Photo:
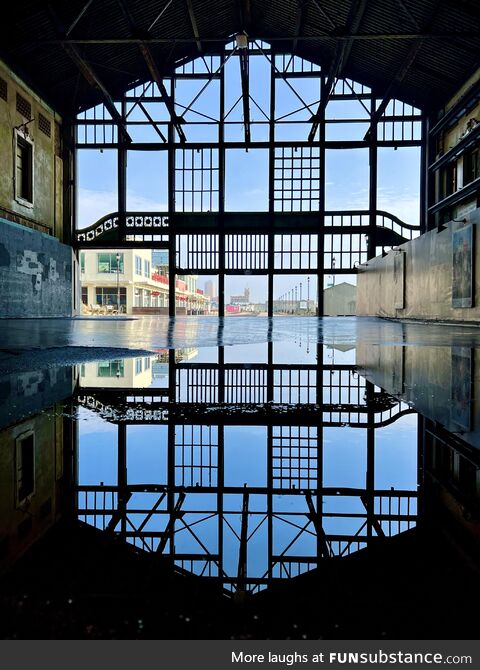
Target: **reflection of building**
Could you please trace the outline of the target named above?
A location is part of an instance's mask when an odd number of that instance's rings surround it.
[[[328,316],[334,316],[355,315],[356,309],[356,286],[346,282],[343,282],[329,287],[324,290],[324,314]]]
[[[42,370],[9,375],[2,378],[0,386],[8,386],[11,390],[10,397],[0,399],[0,568],[5,568],[16,560],[40,538],[62,516],[68,471],[64,473],[64,441],[68,435],[69,423],[63,417],[64,404],[62,400],[71,396],[73,385],[72,368]]]
[[[90,250],[81,252],[80,259],[82,294],[82,302],[87,310],[94,313],[100,310],[116,309],[119,303],[122,312],[129,314],[168,314],[169,281],[167,269],[164,264],[166,252],[141,249],[113,249],[108,251]],[[177,276],[176,283],[176,306],[185,313],[208,313],[210,309],[210,300],[196,285],[197,275]]]
[[[153,377],[153,370],[152,366],[157,361],[157,356],[141,356],[143,357],[128,358],[115,360],[85,363],[80,366],[80,371],[79,386],[84,387],[121,388],[136,388],[147,387],[151,385]]]

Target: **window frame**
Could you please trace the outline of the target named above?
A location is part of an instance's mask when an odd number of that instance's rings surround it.
[[[34,207],[34,178],[35,174],[34,169],[34,144],[32,139],[27,134],[20,132],[17,128],[14,131],[14,186],[14,199],[20,204],[31,209]],[[19,163],[18,154],[20,145],[28,149],[28,155],[29,163],[28,167],[29,175],[29,193],[30,199],[24,196],[18,179]]]
[[[30,429],[17,436],[15,440],[15,506],[18,507],[32,498],[36,494],[35,479],[35,471],[36,467],[35,458],[35,435],[34,430]],[[23,462],[22,445],[30,437],[32,441],[32,473],[31,490],[23,496],[22,494],[22,472],[24,468]]]

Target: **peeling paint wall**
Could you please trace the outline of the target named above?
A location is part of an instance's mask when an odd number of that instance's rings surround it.
[[[72,278],[73,256],[72,249],[50,236],[42,234],[20,225],[12,223],[0,218],[0,317],[22,318],[26,317],[67,316],[72,315]]]
[[[0,61],[0,159],[2,167],[0,174],[0,216],[52,235],[62,239],[62,210],[61,201],[63,172],[60,145],[61,118]],[[27,139],[33,148],[33,203],[23,202],[16,192],[15,147],[15,133]],[[27,103],[26,107],[19,103],[19,95]],[[30,118],[24,115],[30,105]]]

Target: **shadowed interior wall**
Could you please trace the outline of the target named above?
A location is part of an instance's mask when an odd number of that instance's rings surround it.
[[[480,239],[474,233],[473,261],[474,277],[473,307],[455,309],[452,305],[453,264],[453,233],[466,224],[450,221],[440,233],[434,230],[398,247],[404,254],[405,267],[403,308],[397,307],[400,288],[394,270],[394,265],[397,252],[389,252],[386,257],[377,257],[359,268],[357,288],[357,316],[380,316],[392,318],[405,318],[467,322],[480,322]],[[480,208],[465,215],[466,223],[472,224],[476,234],[480,217]]]
[[[0,317],[70,316],[72,312],[72,275],[73,253],[72,249],[50,236],[10,222],[0,218]]]

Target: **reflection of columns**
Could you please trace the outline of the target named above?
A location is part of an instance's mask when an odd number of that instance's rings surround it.
[[[120,536],[125,540],[125,534],[127,529],[126,525],[127,505],[127,486],[128,482],[127,475],[127,447],[126,424],[122,422],[117,426],[118,444],[118,458],[117,463],[118,471],[117,475],[118,495],[117,508],[120,515]]]

